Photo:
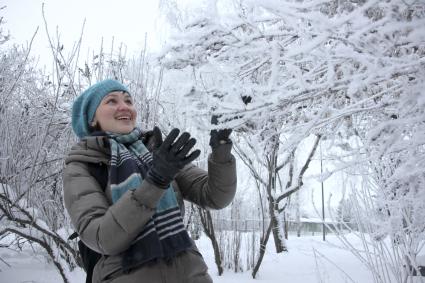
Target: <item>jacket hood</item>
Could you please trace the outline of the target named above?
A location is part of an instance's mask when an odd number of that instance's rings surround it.
[[[79,162],[94,163],[100,163],[109,164],[110,160],[110,147],[109,142],[107,137],[103,136],[89,136],[84,138],[72,147],[65,160],[65,165],[75,161]]]
[[[71,147],[71,149],[68,155],[65,160],[65,164],[76,161],[78,162],[93,163],[103,163],[109,165],[111,156],[110,151],[110,144],[107,136],[87,136],[80,140],[78,143]],[[143,131],[140,138],[148,149],[152,151],[157,143],[153,134],[153,131]]]

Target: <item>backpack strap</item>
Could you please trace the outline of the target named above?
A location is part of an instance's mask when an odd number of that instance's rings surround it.
[[[73,240],[79,236],[77,232],[75,232],[71,234],[68,238],[68,240]]]

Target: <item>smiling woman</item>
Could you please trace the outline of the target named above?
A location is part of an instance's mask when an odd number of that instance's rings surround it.
[[[188,133],[173,128],[163,142],[161,130],[156,126],[152,131],[143,131],[135,126],[137,114],[130,93],[126,86],[115,80],[108,79],[94,84],[82,93],[75,101],[72,108],[72,126],[75,133],[81,140],[72,148],[66,159],[63,180],[65,205],[73,225],[81,240],[79,244],[87,276],[87,282],[109,283],[168,282],[208,283],[212,282],[206,265],[194,242],[190,237],[183,222],[184,208],[183,199],[191,202],[203,208],[220,209],[228,206],[234,197],[236,189],[236,161],[231,153],[232,143],[229,137],[231,130],[227,129],[212,130],[210,136],[211,154],[208,160],[208,172],[191,163],[201,154],[199,150],[192,151],[197,141]],[[95,257],[84,257],[87,252],[99,255]]]

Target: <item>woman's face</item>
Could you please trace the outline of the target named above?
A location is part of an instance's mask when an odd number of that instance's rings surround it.
[[[126,134],[130,132],[135,128],[135,124],[137,115],[132,99],[130,95],[124,92],[120,91],[114,91],[105,96],[102,100],[95,113],[93,124],[97,124],[101,130],[116,133],[122,134]]]

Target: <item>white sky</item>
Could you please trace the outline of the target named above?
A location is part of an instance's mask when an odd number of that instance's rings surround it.
[[[3,27],[4,30],[9,31],[12,37],[11,42],[26,45],[29,41],[39,25],[39,29],[33,45],[32,56],[40,57],[42,62],[46,62],[51,59],[45,28],[42,16],[42,3],[45,3],[45,14],[50,35],[55,36],[57,27],[62,42],[66,50],[70,51],[74,43],[79,39],[84,19],[86,20],[83,38],[83,44],[80,59],[84,60],[88,50],[98,50],[103,36],[105,49],[110,49],[112,38],[114,37],[115,46],[122,42],[127,46],[129,53],[140,51],[144,44],[145,32],[148,37],[148,44],[153,50],[159,48],[159,36],[155,31],[158,26],[158,0],[141,1],[131,0],[121,0],[117,1],[109,0],[24,0],[0,0],[0,7],[8,6],[0,11],[0,15],[6,23]]]

